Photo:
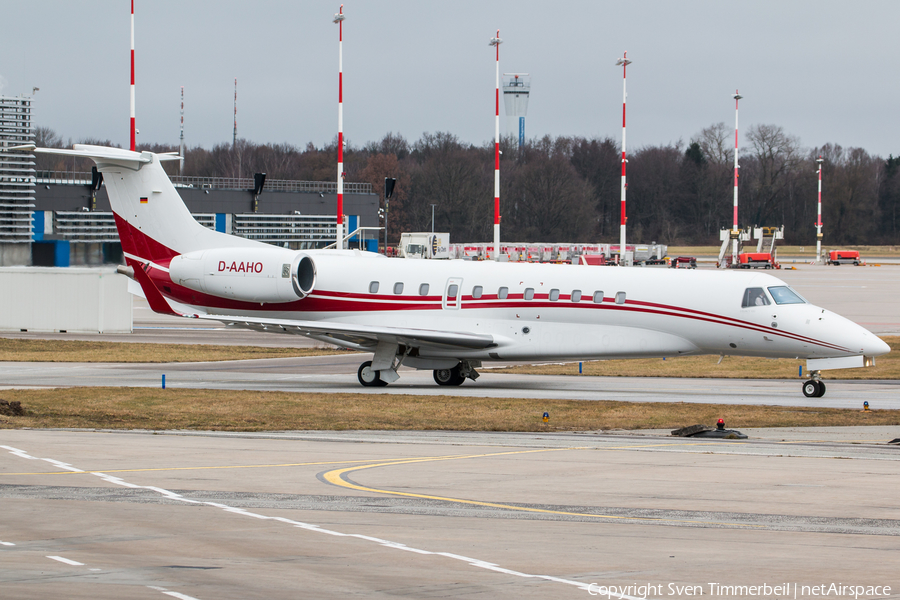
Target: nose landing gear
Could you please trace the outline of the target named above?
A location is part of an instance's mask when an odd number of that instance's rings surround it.
[[[818,398],[824,396],[826,389],[825,383],[820,378],[819,371],[810,371],[810,379],[803,383],[803,392],[806,397],[813,397]]]

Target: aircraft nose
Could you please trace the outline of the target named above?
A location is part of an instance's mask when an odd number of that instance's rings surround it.
[[[885,354],[891,351],[890,346],[881,339],[873,334],[871,337],[863,347],[863,353],[868,356],[877,356]]]

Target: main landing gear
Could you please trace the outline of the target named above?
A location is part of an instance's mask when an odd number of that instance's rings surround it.
[[[445,386],[459,386],[465,381],[466,377],[460,373],[460,366],[459,365],[448,369],[437,369],[433,371],[433,376],[434,380],[438,385]]]
[[[459,386],[468,378],[474,381],[479,377],[479,373],[476,371],[476,367],[481,367],[481,361],[461,360],[456,366],[446,369],[437,369],[433,371],[433,376],[436,383],[442,386]]]
[[[476,380],[479,376],[475,368],[481,366],[480,361],[468,360],[462,360],[453,367],[436,369],[433,370],[434,381],[440,386],[459,386],[467,379]],[[380,371],[372,369],[373,361],[366,361],[360,365],[357,374],[359,383],[366,387],[384,387],[398,379],[397,370],[400,363],[395,360],[391,368]],[[451,361],[443,360],[444,365]],[[431,365],[425,365],[426,370]],[[420,366],[416,368],[424,368]]]
[[[812,371],[810,374],[810,379],[803,383],[803,392],[806,397],[811,397],[818,398],[824,396],[826,389],[825,383],[820,378],[819,371]]]
[[[371,369],[372,361],[366,361],[359,366],[358,373],[358,379],[361,385],[368,387],[383,387],[388,385],[387,381],[382,380],[378,372]]]

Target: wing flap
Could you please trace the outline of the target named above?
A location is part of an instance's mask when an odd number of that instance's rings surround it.
[[[408,328],[371,326],[330,322],[259,318],[235,317],[219,315],[197,315],[201,319],[220,321],[228,325],[264,331],[281,331],[320,339],[333,340],[337,345],[350,344],[357,346],[374,346],[381,342],[387,342],[416,347],[427,347],[445,349],[483,349],[496,346],[493,336],[487,334]]]

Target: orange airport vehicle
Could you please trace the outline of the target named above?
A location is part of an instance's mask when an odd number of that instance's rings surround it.
[[[741,253],[739,256],[739,268],[763,268],[767,269],[778,268],[771,253]]]
[[[866,263],[860,258],[859,252],[854,250],[834,250],[829,253],[829,258],[828,262],[833,265],[848,264],[852,264],[856,266],[863,265]]]
[[[696,258],[687,256],[678,256],[680,257],[675,257],[670,260],[669,265],[670,268],[688,268],[693,269],[697,268]]]
[[[579,264],[584,265],[603,266],[608,264],[606,258],[604,254],[582,254],[579,258]]]

